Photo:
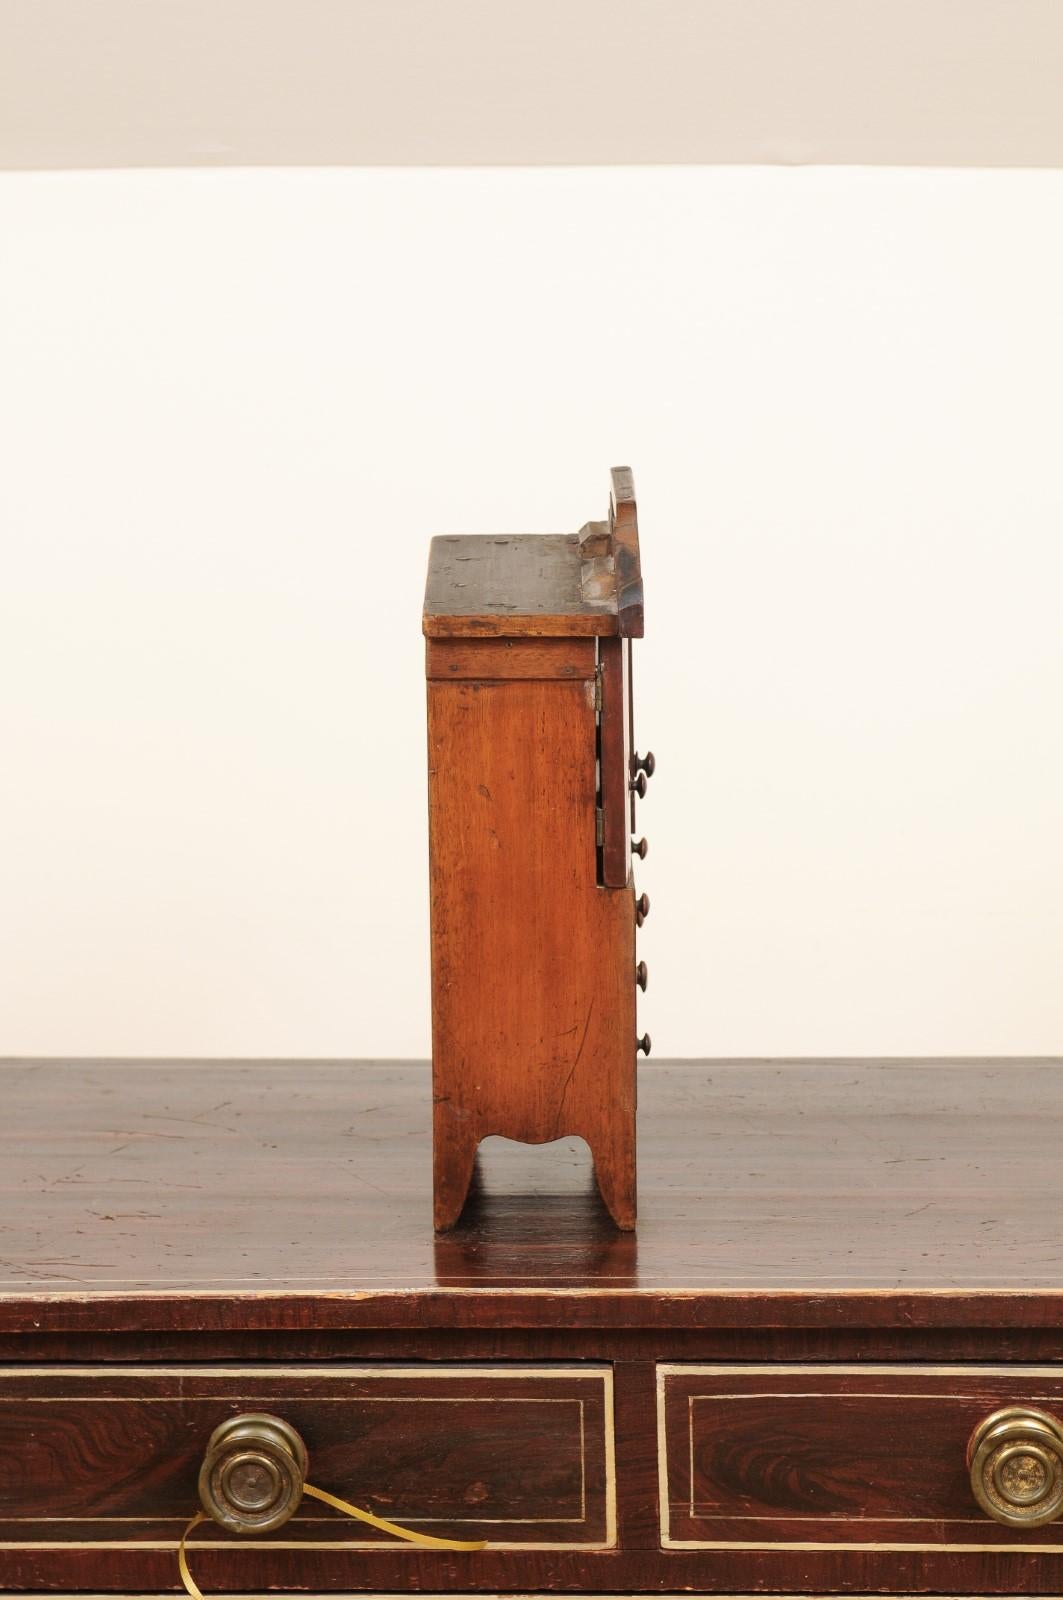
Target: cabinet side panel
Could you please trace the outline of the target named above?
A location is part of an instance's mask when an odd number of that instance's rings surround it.
[[[634,1077],[633,912],[630,886],[611,892],[595,883],[595,717],[591,682],[429,683],[429,738],[433,996],[433,1053],[437,1144],[450,1138],[468,1147],[492,1132],[533,1143],[579,1133],[595,1148],[599,1131],[625,1114],[633,1127]]]

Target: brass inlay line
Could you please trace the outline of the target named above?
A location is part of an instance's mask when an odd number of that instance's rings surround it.
[[[185,1365],[169,1366],[157,1363],[82,1366],[60,1364],[35,1367],[10,1364],[0,1366],[0,1376],[100,1376],[136,1379],[165,1376],[230,1378],[248,1376],[284,1382],[294,1377],[361,1377],[374,1379],[427,1378],[433,1381],[459,1381],[471,1377],[488,1377],[500,1383],[532,1379],[591,1381],[611,1378],[611,1367],[593,1362],[580,1367],[562,1365],[543,1367],[504,1362],[491,1366],[413,1366],[382,1361],[375,1365],[338,1362],[298,1366],[285,1363],[267,1362],[257,1365],[228,1364],[211,1366]]]
[[[955,1391],[940,1393],[919,1389],[900,1391],[876,1391],[836,1390],[824,1389],[795,1391],[773,1390],[701,1394],[690,1396],[692,1400],[703,1401],[765,1399],[783,1398],[820,1399],[827,1397],[839,1399],[859,1398],[864,1399],[914,1400],[953,1400],[976,1403],[987,1403],[986,1396]],[[1063,1366],[1058,1374],[1063,1387]],[[1033,1398],[1046,1399],[1042,1396]]]
[[[838,1363],[827,1360],[821,1362],[732,1364],[728,1363],[658,1363],[658,1378],[673,1376],[686,1377],[718,1376],[725,1377],[754,1375],[787,1377],[796,1374],[810,1374],[822,1376],[879,1375],[915,1378],[941,1375],[986,1376],[1009,1376],[1013,1375],[1051,1377],[1063,1381],[1063,1365],[1019,1364],[1014,1365],[955,1363]]]
[[[941,1542],[932,1544],[911,1542],[888,1543],[851,1541],[842,1542],[785,1541],[779,1540],[757,1541],[725,1541],[668,1539],[666,1548],[701,1550],[780,1550],[833,1552],[852,1551],[867,1553],[987,1553],[1012,1555],[1045,1554],[1060,1555],[1061,1544],[1045,1545],[998,1543],[994,1544]]]
[[[835,1519],[829,1514],[818,1517],[767,1515],[733,1517],[725,1512],[712,1513],[695,1509],[693,1402],[740,1401],[755,1399],[822,1398],[826,1396],[845,1399],[932,1400],[986,1403],[985,1396],[956,1393],[937,1394],[925,1391],[836,1391],[828,1388],[811,1391],[784,1391],[780,1390],[688,1395],[688,1415],[690,1470],[690,1491],[689,1516],[691,1520],[737,1521],[744,1520],[773,1523],[793,1521],[829,1522]],[[938,1523],[945,1525],[984,1525],[984,1519],[943,1516],[935,1518],[877,1517],[847,1516],[836,1519],[843,1522]],[[1055,1396],[1035,1396],[1030,1400],[1053,1404]],[[1063,1382],[1063,1369],[1058,1375]],[[703,1502],[711,1505],[719,1502]]]
[[[355,1404],[573,1405],[578,1408],[580,1460],[580,1517],[507,1518],[395,1516],[403,1522],[527,1526],[582,1526],[588,1521],[586,1400],[577,1396],[513,1395],[408,1395],[359,1393],[355,1382],[350,1393],[282,1393],[269,1382],[284,1383],[295,1377],[392,1381],[398,1378],[452,1382],[481,1377],[501,1383],[534,1379],[555,1382],[602,1382],[605,1538],[602,1543],[491,1542],[497,1550],[607,1549],[616,1544],[615,1442],[613,1436],[613,1375],[611,1367],[591,1364],[580,1367],[454,1367],[350,1366],[331,1364],[299,1368],[288,1366],[165,1367],[157,1365],[110,1367],[102,1375],[106,1381],[123,1378],[141,1380],[174,1377],[234,1379],[253,1377],[271,1402]],[[17,1392],[0,1398],[0,1405],[13,1402],[37,1404],[89,1403],[144,1404],[226,1401],[233,1397],[225,1392],[133,1395],[34,1395]],[[177,1549],[179,1542],[155,1544],[140,1540],[88,1541],[0,1541],[0,1549],[29,1550],[52,1548],[93,1549]],[[70,1517],[0,1517],[0,1525],[28,1523],[131,1523],[146,1525],[187,1520],[179,1517]],[[290,1541],[255,1545],[241,1537],[240,1544],[246,1548],[345,1549],[385,1550],[393,1547],[374,1540]],[[99,1367],[20,1367],[0,1366],[0,1378],[101,1376]],[[230,1543],[196,1540],[196,1548],[231,1548]],[[333,1519],[311,1516],[300,1521],[319,1523]]]
[[[834,1542],[677,1539],[672,1537],[668,1452],[667,1385],[668,1378],[759,1376],[787,1377],[798,1374],[823,1378],[856,1375],[902,1376],[912,1378],[956,1375],[966,1378],[1054,1378],[1063,1387],[1063,1366],[977,1366],[958,1364],[902,1366],[894,1363],[849,1365],[822,1363],[732,1365],[691,1363],[659,1363],[656,1371],[659,1504],[662,1548],[683,1549],[754,1549],[856,1551],[895,1553],[974,1552],[1063,1553],[1063,1543],[1037,1545],[1002,1542],[996,1544],[838,1541]],[[904,1391],[842,1391],[826,1385],[814,1390],[774,1390],[687,1395],[689,1498],[689,1520],[772,1522],[852,1522],[890,1524],[985,1525],[977,1518],[904,1518],[900,1517],[730,1516],[722,1512],[714,1514],[695,1510],[693,1401],[804,1398],[900,1399],[917,1402],[924,1399],[985,1403],[987,1397],[963,1392],[933,1393],[914,1387]],[[1032,1397],[1047,1403],[1058,1402],[1058,1394]]]
[[[187,1518],[167,1515],[149,1516],[115,1516],[91,1515],[87,1516],[47,1517],[0,1517],[0,1528],[11,1525],[52,1523],[63,1524],[117,1524],[134,1523],[139,1524],[186,1523]],[[522,1524],[532,1525],[543,1522],[553,1525],[580,1525],[586,1518],[543,1518],[531,1519],[509,1518],[418,1517],[402,1516],[401,1520],[407,1523],[430,1522],[489,1524]],[[300,1514],[299,1524],[324,1523],[336,1526],[335,1518]],[[203,1542],[196,1540],[197,1547]]]
[[[304,1393],[287,1395],[270,1393],[269,1400],[300,1403],[413,1404],[420,1403],[436,1405],[456,1404],[583,1405],[576,1397],[504,1396],[493,1397],[421,1396],[320,1395],[315,1393]],[[233,1398],[222,1393],[201,1394],[127,1396],[115,1395],[37,1396],[25,1394],[15,1394],[8,1397],[0,1396],[0,1406],[15,1400],[32,1404],[102,1404],[108,1403],[123,1404],[200,1403]]]
[[[525,1405],[575,1405],[578,1409],[580,1447],[581,1513],[579,1517],[493,1518],[450,1516],[414,1516],[397,1511],[393,1520],[414,1524],[420,1523],[516,1525],[581,1525],[587,1521],[585,1402],[574,1397],[507,1397],[351,1396],[293,1395],[271,1394],[270,1401],[326,1403],[389,1404],[418,1403],[455,1405],[509,1403]],[[199,1402],[229,1398],[224,1396],[188,1394],[138,1398],[113,1396],[18,1396],[23,1403],[92,1403],[141,1404]],[[162,1518],[153,1516],[117,1518],[83,1516],[39,1518],[0,1517],[0,1524],[42,1521],[88,1523],[116,1521],[152,1524],[161,1520],[185,1522],[188,1518]],[[335,1523],[335,1519],[316,1517],[299,1520]],[[367,1541],[366,1548],[378,1548],[378,1541]],[[196,1547],[202,1547],[206,1541],[196,1540]]]
[[[235,1536],[231,1541],[196,1540],[195,1549],[236,1549],[338,1551],[350,1550],[396,1552],[396,1546],[376,1541],[337,1540],[329,1541],[287,1541],[276,1539],[253,1541],[245,1537]],[[93,1551],[102,1550],[139,1551],[178,1551],[180,1540],[157,1540],[26,1541],[0,1541],[0,1549],[21,1552],[57,1549]],[[505,1542],[492,1540],[489,1545],[493,1551],[596,1551],[612,1548],[607,1542],[584,1543],[537,1541]]]
[[[910,1523],[939,1525],[945,1523],[986,1527],[985,1517],[959,1518],[925,1517],[865,1516],[848,1515],[844,1519],[845,1523],[898,1524]],[[796,1523],[803,1522],[820,1523],[831,1520],[830,1516],[800,1515],[787,1514],[774,1516],[726,1514],[714,1515],[698,1513],[697,1520],[713,1520],[727,1522],[775,1522]]]

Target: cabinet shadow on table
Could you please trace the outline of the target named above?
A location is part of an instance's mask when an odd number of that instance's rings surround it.
[[[479,1148],[468,1199],[456,1227],[435,1237],[435,1268],[437,1280],[472,1279],[486,1281],[497,1276],[533,1286],[540,1276],[556,1288],[559,1279],[607,1276],[636,1279],[637,1234],[620,1232],[600,1199],[590,1150],[582,1138],[568,1137],[535,1147],[492,1135]]]

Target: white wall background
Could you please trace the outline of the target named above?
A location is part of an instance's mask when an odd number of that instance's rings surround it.
[[[579,171],[260,171],[6,175],[0,179],[0,1053],[410,1056],[429,1048],[421,587],[428,536],[435,531],[561,531],[603,513],[608,466],[630,460],[639,484],[648,603],[638,718],[660,766],[641,815],[652,849],[639,878],[655,903],[642,940],[652,979],[641,1013],[661,1055],[1063,1052],[1063,387],[1063,172],[745,169]]]
[[[1036,167],[1063,165],[1063,7],[1055,0],[661,0],[276,0],[2,0],[0,7],[0,167],[597,165],[774,163]]]

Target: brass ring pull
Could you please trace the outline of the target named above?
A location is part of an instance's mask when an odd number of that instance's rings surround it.
[[[975,1429],[968,1444],[967,1455],[972,1491],[981,1508],[997,1521],[1013,1527],[1032,1528],[1042,1526],[1058,1518],[1063,1510],[1063,1421],[1034,1407],[1013,1405],[989,1414]]]
[[[198,1483],[201,1503],[208,1516],[230,1531],[242,1534],[274,1530],[284,1524],[298,1508],[303,1494],[308,1458],[305,1444],[296,1430],[283,1420],[267,1414],[251,1413],[229,1418],[215,1429],[209,1440]]]
[[[226,1419],[211,1435],[199,1477],[199,1491],[203,1510],[191,1518],[181,1537],[178,1549],[178,1568],[183,1586],[191,1600],[205,1600],[189,1569],[187,1554],[191,1533],[210,1518],[235,1533],[270,1531],[282,1525],[293,1515],[304,1495],[388,1535],[426,1549],[475,1552],[485,1548],[485,1540],[457,1540],[419,1532],[371,1513],[306,1481],[308,1458],[305,1444],[293,1426],[269,1414],[249,1413]]]

